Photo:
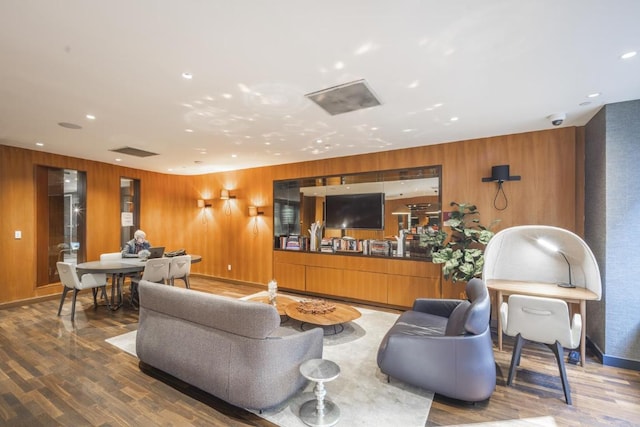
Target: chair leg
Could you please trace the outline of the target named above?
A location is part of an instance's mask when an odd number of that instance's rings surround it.
[[[97,299],[97,295],[98,289],[96,288],[92,288],[92,291],[94,303],[94,308],[97,308],[98,306]]]
[[[512,383],[513,379],[515,375],[516,366],[518,366],[520,362],[521,353],[524,341],[524,340],[519,333],[516,337],[516,341],[514,345],[510,367],[507,383],[509,387]]]
[[[188,275],[183,278],[183,279],[185,282],[185,286],[187,289],[191,289],[190,288],[189,276]]]
[[[57,315],[58,316],[60,316],[61,311],[64,301],[69,290],[69,288],[65,286],[64,285],[63,294],[62,292],[59,308]]]
[[[102,292],[101,295],[104,299],[106,302],[108,308],[110,311],[111,307],[110,300],[109,300],[107,292],[107,287],[106,285],[102,287],[101,288]]]
[[[75,312],[76,303],[77,295],[79,292],[79,290],[78,289],[74,289],[73,293],[72,304],[71,321],[74,322]]]
[[[556,341],[554,345],[548,344],[547,345],[553,352],[556,358],[558,365],[559,371],[561,378],[563,388],[566,402],[568,405],[572,405],[572,402],[570,388],[567,377],[566,372],[564,361],[564,357],[563,348],[561,344]]]

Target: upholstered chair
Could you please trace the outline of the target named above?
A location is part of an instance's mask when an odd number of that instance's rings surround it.
[[[131,286],[130,299],[131,303],[134,307],[138,307],[138,285],[141,280],[145,280],[150,282],[166,284],[169,277],[169,271],[171,259],[166,257],[156,258],[148,259],[145,263],[145,267],[141,278],[131,277]]]
[[[466,291],[469,300],[435,299],[416,299],[412,309],[403,313],[382,340],[378,351],[377,362],[382,372],[393,378],[445,396],[464,401],[475,402],[488,399],[495,389],[496,379],[496,370],[489,324],[490,312],[490,298],[484,282],[476,278],[467,282]]]
[[[98,288],[101,288],[103,296],[107,302],[107,306],[110,308],[109,300],[106,293],[106,285],[107,283],[105,274],[83,274],[81,278],[78,277],[75,264],[63,262],[57,262],[56,264],[60,279],[63,285],[63,290],[57,315],[60,316],[63,304],[67,294],[71,290],[73,290],[72,306],[71,313],[71,321],[73,322],[75,318],[75,311],[77,295],[81,289],[92,289],[93,294],[94,306],[98,307],[97,298],[97,294]]]
[[[511,385],[514,377],[516,368],[520,363],[521,353],[524,340],[528,340],[546,344],[553,352],[557,361],[565,397],[566,403],[571,405],[572,401],[563,358],[564,354],[563,348],[573,349],[579,346],[581,336],[582,320],[580,314],[575,313],[570,320],[567,302],[558,299],[519,295],[510,295],[508,302],[503,302],[500,309],[503,331],[507,335],[516,337],[513,350],[507,385]]]
[[[191,255],[183,255],[181,256],[176,256],[171,258],[169,270],[168,281],[171,286],[173,286],[175,279],[180,279],[184,281],[186,288],[190,288],[189,277],[191,266]]]

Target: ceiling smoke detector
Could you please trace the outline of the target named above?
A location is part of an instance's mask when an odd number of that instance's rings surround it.
[[[335,115],[349,112],[381,105],[381,103],[377,98],[368,85],[363,79],[307,94],[305,96],[313,101],[331,115]]]

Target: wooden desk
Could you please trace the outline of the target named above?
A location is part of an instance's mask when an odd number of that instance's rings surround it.
[[[498,348],[502,352],[502,322],[500,314],[500,307],[505,298],[513,294],[528,295],[551,298],[561,299],[570,304],[579,304],[579,308],[582,319],[581,341],[580,345],[581,365],[584,366],[586,349],[586,300],[598,300],[598,296],[593,292],[585,288],[578,287],[574,288],[563,288],[554,283],[550,283],[519,281],[495,279],[490,279],[486,281],[487,288],[496,292],[496,305],[498,337]]]

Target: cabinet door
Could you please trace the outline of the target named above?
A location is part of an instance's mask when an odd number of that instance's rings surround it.
[[[360,271],[344,270],[344,296],[361,300],[378,302],[383,303],[387,303],[387,284],[390,276],[386,274]]]
[[[343,289],[345,288],[343,270],[340,269],[306,266],[306,290],[310,292],[319,293],[331,296],[346,296]]]
[[[304,291],[306,287],[305,276],[305,265],[283,263],[275,262],[274,265],[274,278],[278,283],[278,287],[295,290],[300,290]]]
[[[388,303],[394,305],[406,307],[412,307],[413,303],[416,298],[440,298],[439,284],[440,280],[436,277],[422,277],[394,275],[390,276],[388,288]]]

